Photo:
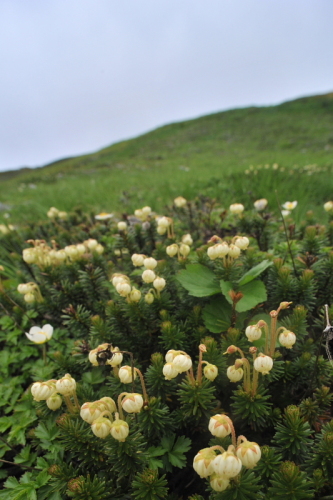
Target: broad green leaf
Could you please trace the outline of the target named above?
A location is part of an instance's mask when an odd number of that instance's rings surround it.
[[[265,286],[263,282],[259,280],[255,280],[248,283],[240,287],[239,286],[239,291],[244,295],[236,305],[236,311],[243,312],[251,309],[260,303],[267,301],[267,295]]]
[[[239,286],[242,286],[250,282],[257,277],[264,271],[273,264],[272,263],[272,262],[267,260],[263,260],[263,261],[251,269],[246,273],[243,276],[239,281]]]
[[[224,296],[217,296],[212,299],[210,303],[205,306],[203,310],[203,317],[205,325],[208,330],[213,333],[220,333],[227,330],[230,326],[232,309],[231,305],[229,304]]]
[[[234,289],[232,283],[227,281],[221,280],[220,283],[220,287],[222,291],[223,294],[228,302],[229,302],[232,306],[233,302],[229,294],[229,291]]]
[[[204,297],[214,295],[220,293],[220,289],[218,281],[215,275],[211,270],[204,266],[200,264],[189,264],[185,270],[181,270],[178,275],[177,279],[186,290],[188,290],[189,294],[196,297]]]

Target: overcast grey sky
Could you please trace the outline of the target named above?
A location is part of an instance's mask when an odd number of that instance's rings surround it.
[[[301,96],[333,91],[333,0],[0,0],[0,59],[1,63],[0,90],[0,171],[26,166],[39,166],[59,158],[93,151],[117,141],[138,135],[161,125],[235,107],[274,104]]]

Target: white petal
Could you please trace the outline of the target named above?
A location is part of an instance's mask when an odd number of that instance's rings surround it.
[[[34,326],[30,328],[29,333],[30,334],[34,335],[35,334],[40,332],[41,331],[41,327],[37,326]]]
[[[53,327],[49,324],[47,324],[42,327],[42,331],[46,334],[48,340],[51,339],[51,338],[53,334]]]
[[[47,342],[48,339],[45,333],[43,333],[40,329],[39,332],[34,334],[28,333],[26,331],[26,335],[29,340],[37,344],[42,344],[46,342]]]

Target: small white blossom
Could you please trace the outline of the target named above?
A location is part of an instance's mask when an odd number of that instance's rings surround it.
[[[52,338],[53,332],[53,327],[49,324],[47,324],[42,327],[35,326],[30,328],[29,332],[25,333],[28,339],[37,344],[42,344],[48,341]]]

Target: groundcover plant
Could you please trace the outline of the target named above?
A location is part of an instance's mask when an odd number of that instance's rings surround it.
[[[267,199],[258,199],[251,208],[240,199],[228,207],[202,196],[190,201],[180,196],[160,215],[146,205],[131,214],[102,213],[93,218],[79,211],[68,213],[51,206],[47,220],[19,227],[2,225],[0,262],[1,352],[0,477],[3,483],[0,499],[60,499],[217,500],[285,499],[293,500],[333,498],[333,467],[332,372],[331,355],[333,302],[333,201],[325,201],[320,222],[309,212],[305,220],[296,225],[293,216],[298,207],[297,200],[283,202],[279,213],[271,213]]]

